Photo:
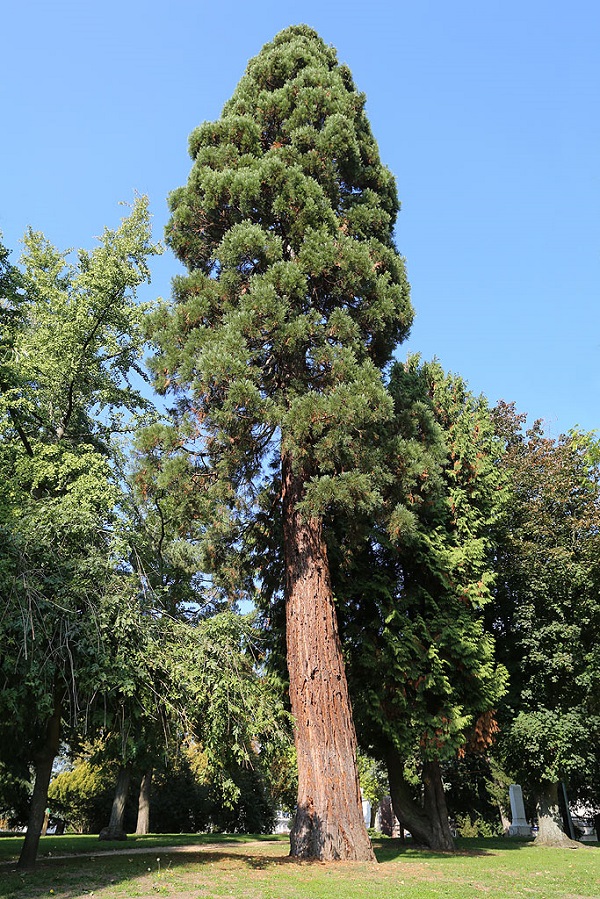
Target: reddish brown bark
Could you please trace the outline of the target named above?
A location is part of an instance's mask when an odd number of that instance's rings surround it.
[[[35,770],[35,781],[31,801],[26,835],[19,858],[18,869],[28,869],[33,867],[36,860],[40,838],[45,818],[48,799],[48,791],[54,760],[59,750],[62,712],[62,704],[57,695],[52,715],[47,723],[44,741],[34,758]]]
[[[286,578],[286,635],[291,707],[295,722],[295,738],[298,760],[298,805],[291,836],[291,857],[320,859],[375,860],[364,821],[356,763],[356,738],[329,574],[328,556],[322,532],[322,520],[317,517],[306,519],[298,512],[297,505],[304,495],[304,479],[293,472],[290,459],[285,456],[282,462],[283,525]]]

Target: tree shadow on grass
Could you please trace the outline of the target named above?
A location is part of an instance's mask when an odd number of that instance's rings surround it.
[[[88,854],[59,859],[41,857],[35,871],[24,874],[7,867],[3,867],[0,899],[40,899],[52,894],[55,899],[77,899],[108,887],[121,888],[128,882],[149,892],[168,890],[170,879],[175,884],[189,883],[186,889],[196,889],[198,882],[232,876],[248,877],[252,871],[260,872],[286,867],[354,865],[358,863],[325,862],[295,859],[288,855],[289,847],[286,841],[272,842],[269,847],[265,839],[263,847],[241,843],[203,848],[201,843],[178,851],[176,847],[149,847],[145,853],[113,853],[100,855]],[[398,840],[374,840],[376,856],[382,866],[396,862],[425,862],[462,856],[485,856],[499,850],[518,850],[530,846],[526,841],[493,839],[460,839],[456,853],[435,852]]]
[[[455,851],[447,851],[435,850],[415,844],[410,840],[391,839],[373,840],[374,849],[378,862],[383,864],[399,860],[422,859],[420,860],[450,858],[458,856],[481,857],[490,856],[497,851],[520,850],[532,845],[532,840],[499,837],[497,838],[457,838]]]
[[[37,899],[51,895],[56,899],[76,899],[99,892],[108,887],[122,889],[130,881],[132,890],[140,888],[149,893],[155,891],[164,892],[173,878],[178,882],[190,880],[189,889],[195,888],[197,878],[217,880],[236,869],[239,877],[247,869],[262,870],[288,860],[276,856],[272,857],[249,851],[241,846],[238,851],[228,848],[210,850],[194,849],[183,852],[156,851],[155,847],[142,854],[125,854],[79,855],[67,858],[40,858],[35,869],[24,873],[11,866],[3,866],[0,889],[0,899]],[[283,852],[288,850],[285,844],[280,844]]]
[[[38,861],[51,857],[72,855],[91,856],[103,851],[141,849],[151,852],[167,844],[171,846],[196,844],[200,847],[207,844],[216,844],[220,843],[242,845],[248,842],[286,842],[280,835],[270,834],[259,834],[245,835],[216,833],[212,834],[154,834],[142,836],[129,835],[127,842],[108,841],[99,843],[97,834],[60,835],[62,836],[48,835],[41,838],[38,855]],[[0,865],[17,863],[24,839],[23,834],[1,835],[0,842]]]

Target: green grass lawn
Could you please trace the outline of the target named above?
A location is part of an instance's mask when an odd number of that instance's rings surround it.
[[[237,899],[418,899],[512,899],[519,896],[540,899],[598,899],[600,895],[600,852],[597,846],[578,850],[544,849],[523,842],[504,840],[460,840],[457,855],[421,851],[391,840],[374,840],[379,864],[345,863],[294,863],[287,858],[288,843],[286,838],[167,835],[156,835],[128,839],[127,843],[101,843],[93,836],[46,837],[42,840],[38,870],[24,874],[16,872],[12,863],[0,867],[0,899],[37,899],[42,896],[69,899],[93,895],[95,899],[143,899],[161,896],[176,899],[208,899],[233,896]],[[0,859],[15,859],[21,840],[16,838],[0,839]],[[111,848],[126,850],[124,855],[93,855]],[[73,852],[80,856],[63,860],[56,856]]]
[[[269,835],[185,834],[152,834],[144,836],[130,835],[126,842],[116,841],[104,841],[100,842],[97,835],[68,834],[61,836],[47,836],[41,838],[38,855],[38,860],[42,863],[59,855],[104,853],[108,851],[146,848],[150,851],[157,846],[188,846],[221,843],[237,843],[280,840],[287,844],[288,838],[283,836]],[[0,836],[0,863],[18,860],[23,840],[21,836]]]

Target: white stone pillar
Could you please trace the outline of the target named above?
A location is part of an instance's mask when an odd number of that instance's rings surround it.
[[[517,784],[512,784],[509,788],[511,811],[512,822],[509,828],[509,836],[513,837],[520,836],[531,836],[531,828],[526,819],[525,814],[524,804],[521,786]]]

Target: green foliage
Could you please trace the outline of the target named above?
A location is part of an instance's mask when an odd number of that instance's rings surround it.
[[[261,749],[261,766],[268,783],[268,791],[274,808],[283,810],[293,817],[297,801],[298,775],[297,753],[293,741],[293,737],[290,732],[288,743],[281,741],[277,744],[273,743]]]
[[[65,822],[69,830],[81,833],[98,833],[109,817],[114,793],[114,786],[118,772],[116,765],[101,766],[88,760],[80,760],[72,769],[59,772],[51,782],[48,795],[48,800],[52,819],[57,818]]]
[[[245,765],[230,757],[227,762],[229,779],[235,788],[235,799],[223,794],[223,776],[214,777],[214,767],[207,755],[197,743],[180,746],[173,745],[158,758],[152,781],[151,826],[154,833],[218,831],[234,833],[266,833],[271,831],[274,821],[275,798],[263,764],[262,755],[254,753]],[[106,758],[96,745],[70,769],[57,774],[50,785],[49,802],[52,817],[65,821],[69,829],[84,833],[98,833],[109,818],[119,764]],[[139,780],[133,780],[126,815],[126,829],[133,830],[135,823],[135,810]]]
[[[456,816],[456,828],[460,836],[466,838],[476,838],[480,837],[487,838],[502,836],[502,828],[498,821],[495,825],[479,817],[472,818],[469,814],[465,814]]]
[[[500,766],[496,758],[489,753],[467,751],[459,756],[446,762],[443,768],[443,775],[447,807],[450,818],[458,823],[459,819],[470,817],[476,822],[484,821],[491,830],[488,834],[481,831],[480,835],[491,835],[502,829],[500,810],[510,819],[509,786],[512,781]],[[469,835],[461,831],[463,836]]]
[[[83,708],[97,692],[107,655],[102,628],[103,604],[131,591],[131,583],[118,568],[123,559],[117,533],[116,502],[120,492],[110,458],[108,438],[121,426],[124,414],[145,405],[140,395],[129,386],[128,378],[139,366],[143,349],[143,309],[136,301],[136,288],[149,277],[146,258],[159,250],[151,244],[147,201],[140,199],[116,231],[106,230],[96,250],[79,252],[77,263],[71,263],[38,233],[27,233],[21,272],[11,275],[12,288],[4,292],[1,316],[10,324],[3,333],[0,385],[0,456],[4,477],[0,493],[4,542],[0,554],[0,588],[5,603],[0,629],[3,650],[0,660],[0,750],[6,758],[4,740],[11,740],[10,755],[29,760],[36,754],[52,709],[61,707],[66,721],[75,725]]]
[[[383,764],[363,752],[359,751],[357,759],[358,769],[362,798],[371,803],[372,808],[376,810],[384,796],[388,795],[389,791],[387,773]]]
[[[343,521],[342,536],[336,551],[340,564],[336,589],[344,616],[353,691],[363,740],[381,754],[390,743],[406,758],[416,752],[423,760],[452,758],[467,740],[480,717],[494,709],[505,688],[505,671],[495,663],[492,637],[482,629],[482,608],[490,601],[492,581],[490,530],[504,496],[498,466],[498,447],[486,401],[470,394],[461,378],[445,374],[437,363],[422,364],[414,357],[405,366],[394,365],[389,388],[395,400],[396,420],[389,436],[389,451],[396,463],[396,478],[389,491],[388,517],[368,533],[366,547],[357,554],[351,541],[358,543],[356,525]],[[489,719],[481,735],[488,744],[493,732],[493,719]]]
[[[250,617],[224,612],[197,619],[192,615],[171,615],[132,594],[128,601],[122,593],[103,605],[102,630],[106,660],[97,670],[96,689],[103,702],[91,713],[89,723],[99,738],[90,761],[97,766],[108,767],[116,760],[140,772],[153,768],[159,771],[178,749],[183,734],[202,747],[200,779],[211,783],[211,795],[218,796],[219,804],[233,809],[240,801],[240,789],[235,773],[255,766],[258,745],[262,752],[274,754],[289,741],[287,717],[267,680],[258,673],[262,652],[260,637]],[[204,810],[192,816],[194,821],[207,821],[205,790],[201,791],[200,804]],[[181,818],[178,829],[188,827]]]
[[[8,823],[9,827],[21,826],[27,821],[27,817],[31,791],[30,775],[27,765],[13,755],[6,763],[0,761],[0,820]]]
[[[118,411],[144,405],[140,394],[131,387],[130,374],[138,370],[143,340],[142,330],[145,308],[135,301],[137,287],[150,279],[147,257],[159,252],[159,248],[151,243],[148,206],[146,199],[139,199],[133,206],[130,214],[116,231],[105,230],[99,245],[91,253],[80,249],[76,266],[69,262],[67,254],[58,252],[40,233],[31,231],[26,235],[23,262],[23,288],[26,298],[24,313],[28,322],[15,348],[23,390],[5,394],[5,402],[17,408],[29,431],[56,440],[65,439],[77,445],[82,434],[100,437],[114,432]],[[30,395],[25,386],[35,386],[35,396]]]
[[[231,612],[224,612],[201,621],[195,626],[179,633],[183,652],[192,651],[186,658],[197,660],[189,663],[188,676],[192,698],[190,719],[207,759],[212,780],[218,783],[225,803],[235,803],[239,795],[239,788],[229,771],[253,766],[258,749],[268,757],[287,747],[289,740],[289,720],[267,679],[256,672],[261,659],[260,641],[251,619]]]
[[[279,485],[266,475],[269,461],[288,453],[305,484],[301,507],[318,516],[334,507],[369,509],[379,504],[386,477],[372,433],[393,413],[380,371],[409,326],[412,315],[402,260],[394,247],[392,233],[398,205],[393,177],[382,164],[364,112],[365,97],[356,91],[349,70],[337,62],[335,53],[307,26],[295,26],[280,33],[252,61],[218,122],[201,124],[189,141],[194,164],[187,185],[172,193],[168,242],[189,273],[174,280],[174,308],[163,307],[154,317],[156,384],[178,397],[176,428],[189,450],[201,441],[193,468],[190,453],[178,469],[199,480],[213,509],[208,526],[202,524],[206,557],[217,577],[231,585],[241,576],[224,547],[235,550],[253,545],[249,525],[255,522],[260,484],[275,504]],[[246,582],[251,591],[253,571]]]
[[[234,804],[230,805],[222,802],[218,791],[211,805],[209,822],[211,829],[219,832],[230,833],[271,833],[275,824],[276,810],[265,772],[259,767],[239,767],[231,773],[236,786],[237,798]]]
[[[572,796],[598,795],[598,761],[595,749],[600,731],[600,658],[596,639],[600,622],[599,586],[600,582],[600,491],[599,444],[595,435],[573,432],[556,440],[545,436],[539,423],[523,433],[523,419],[511,406],[501,405],[496,411],[496,426],[506,443],[505,465],[512,495],[504,517],[499,524],[496,599],[489,616],[498,635],[498,653],[511,673],[511,688],[502,710],[504,749],[510,770],[535,794],[541,784],[568,780]]]
[[[4,391],[15,384],[15,372],[12,363],[14,342],[23,322],[22,304],[24,299],[22,291],[22,278],[20,270],[9,262],[10,251],[0,242],[0,390]]]

